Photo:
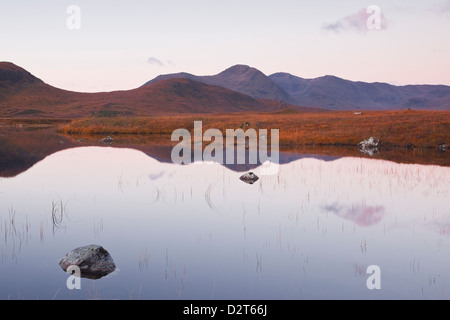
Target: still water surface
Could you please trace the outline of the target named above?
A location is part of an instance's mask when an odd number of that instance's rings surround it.
[[[12,178],[0,178],[0,299],[445,299],[450,298],[450,167],[418,165],[360,158],[343,158],[330,161],[306,158],[280,165],[278,175],[262,176],[253,186],[239,180],[241,173],[214,163],[196,163],[189,165],[162,163],[137,150],[106,147],[80,147],[60,151],[47,157],[26,171]],[[81,290],[69,290],[66,286],[67,275],[57,263],[69,250],[89,244],[98,244],[108,250],[117,265],[117,271],[99,280],[81,279]],[[368,290],[366,283],[370,275],[365,270],[372,265],[380,266],[381,290]],[[253,171],[260,175],[260,167]]]

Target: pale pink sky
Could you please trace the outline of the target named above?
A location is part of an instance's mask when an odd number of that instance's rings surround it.
[[[305,78],[313,78],[329,74],[355,81],[386,82],[399,85],[410,84],[450,84],[450,0],[419,1],[381,0],[367,2],[359,0],[335,1],[329,0],[309,1],[289,0],[271,1],[267,0],[227,1],[196,0],[188,1],[175,0],[163,1],[73,1],[11,1],[0,0],[1,60],[10,61],[21,66],[51,85],[68,90],[94,92],[136,88],[160,74],[179,72],[188,72],[199,75],[216,74],[235,64],[246,64],[257,68],[267,75],[281,71]],[[380,10],[381,30],[368,30],[367,21],[372,15],[367,12],[368,6],[377,6]],[[80,8],[79,23],[80,29],[71,30],[67,25],[67,20],[74,17],[72,12],[66,12],[71,4]]]

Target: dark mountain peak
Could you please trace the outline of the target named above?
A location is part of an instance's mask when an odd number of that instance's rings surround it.
[[[245,65],[238,64],[231,67],[216,75],[209,78],[208,80],[213,84],[223,86],[229,89],[237,91],[251,96],[255,98],[289,101],[289,95],[271,79],[258,69]]]
[[[249,72],[256,73],[263,73],[258,70],[254,68],[247,65],[238,64],[233,66],[232,66],[221,72],[220,74],[226,75],[235,74],[244,74]]]
[[[164,78],[168,79],[175,78],[188,78],[193,77],[193,75],[189,73],[183,72],[178,72],[180,73],[166,74],[162,74],[157,77],[158,78]]]
[[[334,75],[326,75],[318,78],[333,79],[342,79]]]
[[[295,76],[289,73],[285,72],[278,72],[269,76],[269,78],[274,79],[299,79],[304,80],[306,79],[296,76]]]
[[[347,82],[347,80],[343,79],[333,75],[324,75],[326,76],[319,77],[315,79],[312,80],[314,80],[322,82]]]
[[[261,81],[269,83],[271,81],[264,73],[257,69],[246,65],[235,65],[212,77],[221,82],[225,81],[233,87],[241,82],[256,81]]]
[[[156,82],[165,80],[182,78],[183,79],[187,78],[188,79],[195,80],[196,78],[197,77],[189,73],[183,72],[179,72],[181,73],[164,74],[160,75],[153,79],[145,83],[145,84],[141,86],[144,87],[153,83],[157,83]]]
[[[13,85],[30,84],[34,83],[43,82],[34,76],[30,73],[24,69],[10,62],[0,62],[0,86],[5,87]]]
[[[11,62],[5,61],[0,61],[0,70],[12,70],[10,71],[18,70],[16,71],[20,70],[25,71],[24,69],[18,66]]]

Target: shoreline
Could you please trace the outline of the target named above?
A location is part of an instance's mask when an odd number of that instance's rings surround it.
[[[175,129],[186,128],[192,135],[194,121],[203,121],[203,131],[212,128],[216,128],[224,134],[226,129],[237,129],[241,128],[245,131],[251,128],[257,131],[266,128],[270,137],[270,129],[279,129],[280,134],[279,141],[280,146],[354,146],[364,140],[373,136],[379,139],[381,148],[404,148],[412,149],[417,148],[434,149],[443,144],[450,145],[450,111],[408,111],[370,111],[355,115],[353,112],[343,111],[292,113],[246,113],[223,115],[214,114],[143,117],[94,118],[74,119],[69,123],[61,124],[58,129],[58,133],[65,135],[153,135],[170,135]]]

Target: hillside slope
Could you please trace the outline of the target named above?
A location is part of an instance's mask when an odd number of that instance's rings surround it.
[[[274,111],[279,110],[287,105],[278,101],[256,99],[242,93],[219,86],[184,78],[176,78],[157,81],[142,87],[131,90],[94,93],[84,93],[68,91],[56,88],[45,83],[25,70],[11,63],[0,62],[0,117],[29,117],[74,118],[94,115],[101,116],[118,116],[129,115],[148,116],[160,114],[193,113],[225,113],[243,111]]]

